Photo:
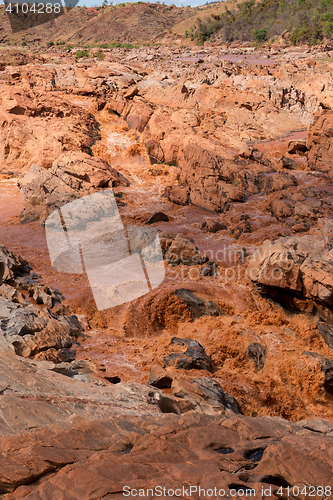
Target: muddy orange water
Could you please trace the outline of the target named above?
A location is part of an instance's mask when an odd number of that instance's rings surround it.
[[[246,265],[238,265],[235,259],[236,252],[246,246],[247,256],[265,239],[277,236],[282,229],[266,210],[268,200],[259,195],[249,197],[246,203],[234,203],[227,214],[214,214],[192,206],[183,207],[171,204],[163,195],[165,186],[177,183],[177,168],[164,165],[151,165],[143,148],[136,142],[134,133],[121,118],[97,111],[90,99],[76,97],[72,102],[92,110],[101,125],[102,140],[94,146],[94,153],[106,159],[131,181],[130,188],[117,188],[124,193],[125,206],[120,208],[124,224],[143,224],[154,211],[162,211],[169,215],[169,222],[154,224],[155,228],[172,232],[182,232],[192,237],[200,249],[206,252],[223,267],[238,271],[228,279],[201,276],[188,268],[182,273],[168,268],[165,281],[158,289],[134,302],[105,311],[97,312],[86,275],[61,274],[54,270],[50,263],[44,231],[37,222],[20,225],[19,214],[23,207],[23,200],[14,179],[0,179],[0,224],[1,242],[11,250],[22,255],[42,277],[43,281],[59,289],[70,302],[73,312],[77,313],[86,327],[86,337],[81,339],[76,351],[79,358],[89,358],[104,364],[108,373],[120,376],[121,380],[147,383],[151,365],[156,362],[162,364],[164,356],[181,348],[170,343],[172,336],[194,338],[203,345],[215,364],[214,378],[237,399],[243,412],[249,415],[277,415],[296,420],[310,416],[333,417],[332,397],[327,395],[322,387],[323,376],[317,362],[303,355],[303,351],[313,351],[330,358],[330,351],[318,335],[312,318],[304,314],[290,315],[277,306],[257,294],[243,272]],[[184,305],[172,293],[179,287],[188,288],[217,303],[224,314],[218,317],[203,317],[192,321]],[[224,233],[208,234],[199,229],[201,220],[211,218],[225,222],[229,226],[237,222],[244,213],[249,215],[257,231],[247,234],[238,241]],[[267,348],[267,360],[263,370],[258,371],[245,352],[250,342],[259,342]],[[285,154],[288,137],[270,144],[265,142],[259,147],[277,154]],[[293,172],[302,186],[312,185],[314,179],[308,171]],[[191,379],[211,374],[196,370],[176,374]],[[305,137],[303,132],[290,138]],[[172,373],[176,373],[175,369],[167,368]]]

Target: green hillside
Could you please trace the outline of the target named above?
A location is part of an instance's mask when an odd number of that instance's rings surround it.
[[[190,29],[186,32],[187,36],[200,44],[207,40],[232,42],[237,40],[241,42],[248,41],[264,42],[279,37],[285,30],[289,30],[289,40],[295,44],[303,43],[316,44],[325,38],[331,38],[333,33],[333,0],[264,0],[260,2],[253,0],[247,0],[238,4],[232,2],[230,7],[220,14],[202,17],[198,17]]]

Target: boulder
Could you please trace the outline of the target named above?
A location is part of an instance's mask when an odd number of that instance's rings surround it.
[[[258,370],[260,370],[264,368],[267,352],[266,348],[264,346],[257,342],[252,342],[247,348],[247,353],[250,359],[252,359],[255,363]]]
[[[313,352],[304,352],[305,355],[308,356],[315,358],[318,362],[324,375],[324,381],[323,386],[325,389],[329,394],[333,394],[333,360],[323,357],[323,356]]]
[[[165,369],[161,366],[157,364],[156,364],[151,367],[150,375],[148,385],[159,388],[163,389],[164,388],[170,388],[172,383],[172,378]]]
[[[269,292],[269,288],[284,290],[318,302],[328,307],[333,307],[333,268],[330,245],[325,235],[326,231],[323,229],[321,235],[317,236],[308,235],[302,237],[296,236],[278,239],[273,243],[267,240],[252,256],[248,266],[249,277],[256,283],[263,285]]]
[[[241,414],[237,401],[233,397],[224,390],[217,380],[206,377],[201,377],[190,382],[189,381],[176,378],[173,379],[171,388],[173,396],[175,396],[180,406],[184,405],[184,402],[198,413],[203,412],[209,414],[219,413],[232,414]]]
[[[309,149],[308,158],[310,168],[314,170],[318,170],[322,172],[328,172],[332,170],[333,166],[333,110],[329,109],[323,109],[315,113],[313,122],[309,128],[307,142],[307,148]]]
[[[16,354],[25,357],[32,357],[40,353],[50,351],[50,356],[54,358],[54,350],[66,349],[71,347],[83,330],[76,316],[68,314],[55,314],[52,309],[61,304],[64,299],[63,295],[56,289],[42,284],[36,280],[37,275],[31,272],[31,268],[28,263],[18,256],[9,251],[5,246],[0,245],[0,264],[2,272],[0,291],[0,336],[15,350]],[[35,303],[46,305],[45,309],[31,303],[20,290],[28,291],[27,297],[32,297]]]
[[[205,352],[203,347],[197,341],[193,340],[185,339],[181,339],[173,337],[171,341],[172,344],[177,344],[187,346],[187,350],[183,353],[172,353],[164,358],[164,366],[173,366],[179,369],[191,370],[192,369],[202,369],[211,372],[213,371],[213,364],[211,360]]]
[[[307,150],[306,140],[302,140],[298,139],[299,140],[290,140],[288,144],[288,153],[290,154],[294,154],[300,152],[306,152]]]
[[[207,301],[197,296],[193,291],[186,289],[181,289],[177,289],[174,293],[174,295],[180,298],[186,305],[191,315],[192,319],[198,318],[205,315],[212,316],[217,316],[222,315],[219,306],[212,301],[209,300]]]
[[[4,245],[0,244],[0,285],[4,282],[9,282],[17,276],[31,271],[31,268],[27,262],[21,257],[12,253]]]
[[[27,222],[38,219],[43,223],[49,214],[58,208],[80,197],[90,194],[106,187],[114,187],[122,185],[126,186],[130,183],[114,169],[107,164],[104,160],[92,157],[84,153],[66,153],[53,162],[52,168],[48,170],[37,165],[32,165],[18,181],[18,185],[24,196],[24,209],[21,215],[23,218],[23,222]]]
[[[199,250],[192,239],[186,236],[179,232],[172,240],[170,244],[165,252],[165,260],[174,267],[180,264],[189,266],[194,265],[203,264],[208,260]],[[160,238],[163,237],[160,232]]]
[[[316,218],[318,210],[309,204],[310,203],[297,201],[294,207],[294,215],[299,217],[302,218],[307,218],[311,219]]]
[[[180,205],[186,205],[189,203],[190,197],[189,199],[190,192],[189,188],[185,186],[176,186],[169,188],[166,192],[166,194],[169,200],[174,203]]]
[[[208,144],[204,147],[192,142],[184,146],[183,157],[179,163],[180,171],[180,186],[171,187],[167,189],[166,194],[170,201],[181,204],[189,203],[210,211],[225,213],[230,207],[230,203],[234,202],[241,203],[249,194],[257,194],[260,190],[265,194],[297,185],[297,179],[286,172],[276,172],[268,165],[251,160],[242,159],[234,160],[230,158],[225,150],[215,151],[213,148],[209,149]]]
[[[278,219],[282,219],[288,217],[290,217],[293,213],[293,211],[295,204],[293,201],[284,199],[273,199],[270,204],[271,210],[272,215],[273,215]]]
[[[83,330],[76,316],[56,316],[48,309],[40,309],[36,306],[29,304],[16,304],[4,298],[0,297],[0,334],[3,336],[7,343],[13,345],[16,354],[26,357],[30,357],[49,349],[59,349],[71,347],[78,336],[82,334]]]
[[[260,189],[264,194],[268,194],[277,191],[289,188],[298,185],[297,179],[293,176],[285,172],[274,172],[267,174],[261,174],[259,178],[258,182]]]
[[[157,222],[167,222],[169,221],[169,217],[165,214],[162,212],[156,212],[151,216],[150,216],[148,220],[147,219],[146,224],[153,224]]]
[[[211,219],[207,219],[200,224],[200,229],[201,229],[208,232],[215,233],[219,231],[227,229],[227,226],[224,224],[217,221],[215,221]]]
[[[292,159],[288,157],[284,156],[281,159],[282,163],[282,167],[291,170],[298,170],[298,164]]]
[[[0,90],[0,121],[3,125],[1,130],[0,153],[1,162],[0,173],[11,171],[18,173],[26,170],[33,164],[37,164],[41,167],[50,168],[55,159],[68,150],[75,152],[87,151],[98,136],[98,130],[97,123],[92,114],[80,107],[69,103],[64,99],[46,91],[44,82],[43,91],[39,93],[31,89],[25,90],[20,85],[10,86],[3,86]]]
[[[317,328],[317,330],[320,335],[323,339],[326,344],[331,348],[333,348],[333,329],[329,324],[325,323],[318,323]]]

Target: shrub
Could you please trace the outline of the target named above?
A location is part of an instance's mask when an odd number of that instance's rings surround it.
[[[54,46],[54,42],[53,41],[49,41],[48,43],[47,41],[47,46],[50,47]]]
[[[328,12],[324,14],[323,17],[323,21],[333,21],[333,12]]]
[[[259,43],[264,41],[267,40],[267,30],[264,28],[260,28],[262,29],[255,30],[254,34],[255,40]]]
[[[326,22],[324,26],[324,31],[326,36],[330,37],[333,31],[333,22]]]
[[[99,50],[92,54],[91,55],[92,58],[96,58],[100,61],[105,59],[105,55],[99,48]]]
[[[75,54],[76,59],[77,59],[85,57],[89,57],[89,52],[86,50],[78,50]]]

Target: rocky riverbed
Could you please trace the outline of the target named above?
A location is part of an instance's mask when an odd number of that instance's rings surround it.
[[[326,495],[317,486],[332,487],[333,385],[333,270],[332,266],[333,224],[331,209],[333,202],[333,116],[332,67],[330,47],[285,49],[255,53],[250,47],[227,52],[218,47],[199,49],[160,47],[104,50],[105,58],[76,61],[74,56],[47,52],[42,56],[18,57],[1,55],[0,116],[0,213],[0,433],[1,456],[0,497],[11,499],[98,499],[123,498],[123,489],[195,486],[224,489],[223,496],[252,487],[260,499],[268,487],[272,498],[287,498],[286,488],[303,487],[303,492],[292,491],[295,498],[308,498],[310,485],[319,499]],[[165,265],[165,280],[141,298],[98,312],[86,273],[77,274],[51,267],[44,225],[51,213],[78,199],[111,189],[124,226],[147,239],[154,229],[158,234]]]

